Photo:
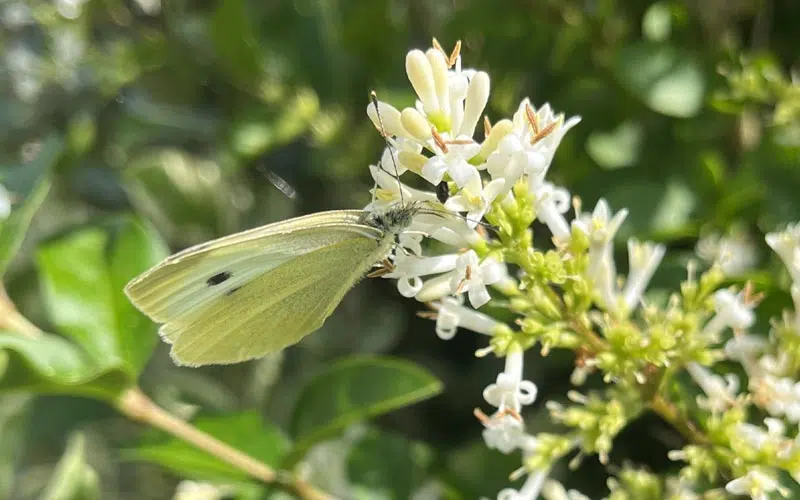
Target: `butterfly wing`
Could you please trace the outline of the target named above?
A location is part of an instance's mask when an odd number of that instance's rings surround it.
[[[287,220],[253,229],[194,246],[167,258],[162,262],[133,280],[126,286],[125,291],[132,303],[155,322],[163,323],[204,305],[221,295],[230,292],[270,270],[300,255],[310,252],[344,238],[366,237],[376,239],[382,237],[379,230],[359,224],[362,211],[352,210],[319,213]]]
[[[177,363],[188,365],[223,364],[240,362],[280,350],[299,341],[306,335],[319,328],[336,307],[346,293],[374,262],[381,258],[381,253],[387,251],[392,242],[361,237],[345,239],[288,261],[261,275],[234,292],[220,297],[205,307],[196,309],[163,325],[161,330],[162,336],[173,341],[172,356]]]
[[[193,319],[205,311],[218,311],[222,304],[235,305],[241,300],[253,301],[249,295],[253,283],[257,281],[262,284],[261,299],[268,301],[271,293],[279,293],[280,282],[288,269],[312,280],[316,272],[324,273],[326,269],[306,269],[322,259],[327,258],[339,248],[346,250],[341,256],[348,262],[338,262],[331,272],[340,280],[345,269],[352,270],[358,254],[366,257],[380,246],[388,253],[388,245],[383,243],[383,231],[361,223],[363,211],[351,210],[318,213],[261,227],[195,246],[174,255],[130,282],[125,290],[134,305],[156,322],[165,324],[160,331],[166,342],[176,343],[182,335],[194,327]],[[239,361],[237,357],[221,356],[217,363]],[[331,307],[336,305],[346,290],[360,276],[355,276]],[[228,329],[223,328],[217,332],[222,337],[227,337]],[[280,268],[282,270],[272,278],[266,277]],[[317,260],[308,260],[303,257],[315,255]],[[364,270],[375,262],[365,263]],[[298,288],[302,290],[303,283],[297,283]]]

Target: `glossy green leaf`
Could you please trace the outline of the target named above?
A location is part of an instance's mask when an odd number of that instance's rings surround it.
[[[106,227],[90,227],[78,230],[41,247],[38,254],[39,269],[46,306],[53,321],[60,331],[78,343],[95,363],[105,366],[122,366],[129,374],[134,381],[158,341],[154,326],[130,304],[122,289],[129,280],[158,262],[166,255],[166,249],[154,231],[134,217],[122,217]]]
[[[335,434],[355,422],[383,414],[410,405],[438,394],[442,389],[442,383],[426,370],[410,362],[387,357],[367,356],[354,356],[338,362],[322,371],[303,388],[294,410],[291,432],[297,442],[295,455],[319,441]]]
[[[675,117],[686,118],[696,115],[702,106],[705,92],[705,78],[699,65],[694,58],[674,47],[666,44],[641,42],[624,48],[617,53],[614,65],[614,69],[617,79],[646,105],[653,110],[662,114]]]
[[[26,164],[0,169],[0,181],[13,197],[12,211],[8,218],[0,221],[0,278],[3,276],[10,262],[19,250],[34,214],[44,200],[50,188],[51,182],[50,176],[53,165],[58,161],[64,148],[63,140],[53,134],[43,141],[41,150],[33,161]]]
[[[197,418],[193,423],[197,428],[209,434],[275,469],[279,465],[289,448],[289,440],[280,429],[264,422],[260,416],[253,411],[225,416]],[[124,456],[131,460],[147,461],[158,464],[186,477],[209,480],[224,480],[245,481],[250,478],[246,473],[209,454],[183,441],[161,435],[124,452]]]
[[[34,338],[21,335],[17,333],[0,331],[0,354],[4,354],[6,358],[5,366],[0,369],[0,392],[17,391],[21,390],[43,393],[78,394],[113,401],[118,393],[130,384],[130,378],[121,366],[115,366],[108,363],[100,364],[91,358],[76,345],[61,337],[51,334],[43,333]]]
[[[98,473],[86,462],[86,440],[82,434],[78,433],[71,436],[68,442],[67,447],[54,472],[53,476],[44,492],[40,496],[41,500],[89,500],[101,498]]]
[[[360,440],[350,451],[347,465],[348,479],[353,489],[353,497],[357,499],[377,498],[398,500],[411,498],[413,491],[424,482],[433,459],[432,450],[423,444],[413,442],[402,436],[373,430]]]

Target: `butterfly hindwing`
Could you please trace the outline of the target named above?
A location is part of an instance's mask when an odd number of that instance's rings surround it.
[[[229,294],[221,296],[207,306],[193,310],[164,324],[161,335],[173,342],[171,354],[177,363],[189,365],[222,364],[240,362],[280,350],[299,341],[306,335],[318,329],[339,303],[344,295],[363,275],[371,265],[389,251],[391,241],[362,238],[348,238],[297,257],[274,268]]]

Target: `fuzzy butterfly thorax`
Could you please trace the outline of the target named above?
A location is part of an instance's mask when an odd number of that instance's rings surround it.
[[[362,223],[370,226],[392,235],[398,234],[409,228],[412,223],[415,216],[423,210],[422,206],[418,203],[411,203],[403,205],[397,205],[381,211],[367,212],[364,213]]]

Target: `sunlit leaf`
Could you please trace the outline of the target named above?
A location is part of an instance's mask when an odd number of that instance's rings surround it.
[[[628,88],[633,94],[654,111],[670,116],[684,118],[696,115],[702,106],[705,92],[705,78],[699,65],[693,57],[670,45],[653,43],[638,43],[621,49],[616,56],[614,67],[615,73],[621,84]]]
[[[594,132],[590,135],[587,141],[587,150],[593,160],[603,167],[610,169],[632,166],[638,161],[643,137],[643,131],[640,124],[626,121],[608,133]]]
[[[112,401],[121,390],[130,385],[130,379],[120,365],[115,366],[108,363],[102,365],[93,360],[76,345],[61,337],[51,334],[43,333],[34,338],[21,335],[15,332],[0,332],[0,353],[6,356],[5,368],[0,371],[0,392],[23,390],[44,393],[79,394]]]
[[[60,157],[64,146],[61,138],[52,135],[43,141],[41,148],[36,158],[27,164],[0,169],[0,181],[11,194],[14,199],[10,216],[4,220],[0,220],[0,277],[2,277],[9,264],[19,249],[34,214],[44,200],[50,188],[50,176],[52,167]]]
[[[292,434],[297,440],[296,453],[320,440],[333,435],[355,422],[389,412],[434,396],[442,390],[442,383],[426,370],[410,362],[387,357],[357,356],[342,360],[319,373],[302,391],[294,410],[292,421]]]
[[[289,448],[289,440],[281,430],[263,421],[259,415],[252,412],[214,417],[200,417],[191,423],[199,429],[264,463],[274,468],[278,466]],[[186,477],[209,480],[224,480],[245,481],[250,478],[246,473],[209,454],[183,441],[161,435],[124,452],[124,456],[129,459],[152,462],[170,469]]]
[[[134,381],[158,341],[154,326],[129,303],[122,289],[128,281],[166,256],[166,249],[154,231],[134,217],[123,217],[104,227],[87,227],[68,234],[41,247],[38,254],[39,269],[46,305],[53,321],[60,331],[78,343],[95,363],[110,366],[123,366]]]

